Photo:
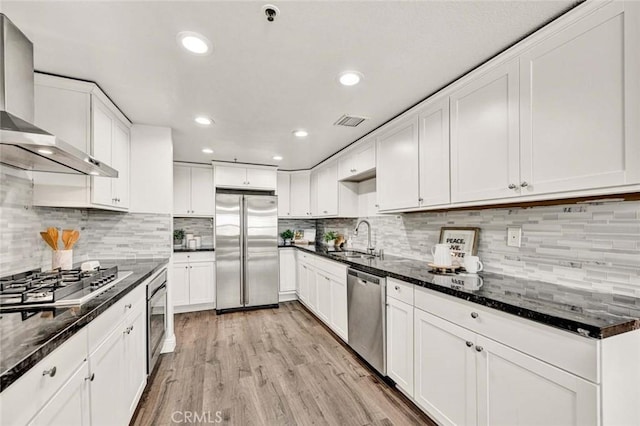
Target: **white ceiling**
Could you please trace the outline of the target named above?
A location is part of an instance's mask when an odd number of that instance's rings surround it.
[[[2,0],[0,8],[34,43],[36,70],[97,82],[133,122],[173,128],[175,160],[205,162],[211,159],[281,165],[285,169],[309,168],[383,123],[481,63],[572,6],[576,1],[271,1],[282,11],[274,23],[268,23],[261,8],[268,1],[189,2],[185,1],[139,2],[15,2]],[[194,57],[177,46],[176,33],[187,30],[203,33],[213,44],[213,54]],[[351,68],[364,73],[364,81],[356,87],[342,87],[337,82],[338,73]],[[372,118],[355,129],[332,126],[344,112]],[[209,128],[198,127],[192,120],[197,113],[211,116],[217,123]],[[296,141],[291,132],[299,127],[309,130],[309,138]],[[214,154],[202,154],[203,147],[214,148]],[[280,163],[271,159],[275,153],[285,157]]]

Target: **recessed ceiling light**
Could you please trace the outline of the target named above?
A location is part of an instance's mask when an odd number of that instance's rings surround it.
[[[208,126],[212,124],[213,122],[214,121],[205,116],[198,116],[193,120],[198,124],[204,126]]]
[[[304,130],[300,129],[298,130],[293,131],[294,136],[295,136],[299,138],[303,138],[308,136],[308,132]]]
[[[273,158],[273,160],[278,161],[282,160],[283,158],[282,156],[278,155],[274,155]]]
[[[40,153],[46,155],[51,155],[54,153],[50,150],[46,149],[38,149],[38,153]]]
[[[347,86],[352,86],[357,84],[363,79],[363,75],[357,71],[343,71],[339,76],[339,81],[342,85]]]
[[[195,32],[187,31],[183,31],[178,34],[177,38],[180,45],[185,49],[194,54],[199,55],[206,55],[211,49],[211,44],[207,38],[202,35]]]
[[[212,154],[214,152],[213,149],[207,148],[203,148],[202,151],[203,153],[208,154]]]

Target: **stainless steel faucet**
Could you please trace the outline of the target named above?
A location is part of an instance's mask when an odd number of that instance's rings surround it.
[[[358,234],[358,230],[361,224],[366,224],[368,229],[367,240],[367,253],[373,255],[375,255],[375,248],[372,244],[371,239],[371,224],[366,220],[360,220],[357,224],[355,229],[354,231],[354,235],[357,236]]]

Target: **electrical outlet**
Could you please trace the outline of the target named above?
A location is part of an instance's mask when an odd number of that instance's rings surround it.
[[[522,228],[520,227],[508,227],[507,230],[507,246],[516,247],[521,247]]]

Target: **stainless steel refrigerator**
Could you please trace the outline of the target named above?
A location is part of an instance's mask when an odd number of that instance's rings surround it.
[[[216,311],[221,311],[264,306],[273,306],[278,304],[279,273],[279,261],[277,233],[277,197],[272,195],[251,195],[235,193],[216,193],[216,232],[215,236],[216,264]]]

